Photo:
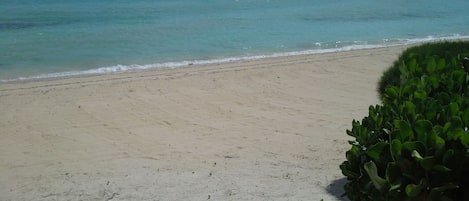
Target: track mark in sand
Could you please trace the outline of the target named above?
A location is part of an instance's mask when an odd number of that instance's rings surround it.
[[[113,193],[110,197],[106,199],[106,201],[110,201],[110,200],[114,199],[115,196],[120,195],[117,193]]]
[[[143,158],[141,159],[152,160],[160,160],[158,158],[149,156],[145,156],[140,158]]]
[[[51,193],[46,195],[40,196],[43,198],[56,197],[61,196],[61,194],[55,193]]]

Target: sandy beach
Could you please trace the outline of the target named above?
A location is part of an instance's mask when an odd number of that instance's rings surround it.
[[[33,82],[0,84],[0,200],[85,200],[158,200],[162,201],[185,200],[317,200],[346,200],[340,197],[345,180],[338,166],[345,158],[345,152],[350,148],[345,130],[351,128],[352,119],[362,119],[368,112],[368,105],[379,103],[376,91],[376,84],[383,71],[391,65],[405,47],[392,47],[308,55],[282,57],[240,62],[182,68]]]

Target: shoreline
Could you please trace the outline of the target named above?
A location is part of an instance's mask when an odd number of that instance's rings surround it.
[[[21,78],[0,82],[0,92],[18,89],[49,87],[82,83],[89,83],[102,82],[116,80],[123,80],[137,78],[143,78],[152,79],[152,77],[157,77],[185,72],[198,73],[208,71],[213,71],[213,69],[218,69],[222,71],[231,71],[248,70],[257,66],[263,68],[267,65],[286,65],[290,63],[307,62],[319,62],[332,57],[337,57],[337,55],[345,55],[345,57],[358,57],[361,52],[365,52],[380,51],[388,49],[401,49],[401,52],[410,47],[415,45],[424,44],[422,43],[405,44],[384,46],[370,46],[366,48],[361,48],[355,49],[348,47],[345,49],[328,49],[325,52],[311,53],[311,51],[301,51],[305,54],[289,54],[293,52],[275,54],[268,56],[264,55],[260,56],[245,57],[241,57],[236,60],[233,58],[228,58],[221,62],[211,62],[211,60],[207,63],[203,60],[198,64],[193,62],[188,62],[184,61],[187,65],[176,67],[151,68],[127,70],[108,73],[102,73],[80,74],[67,76],[49,77],[45,73],[43,78]],[[74,72],[65,72],[69,74]],[[185,73],[186,76],[191,73]],[[25,86],[23,87],[15,87],[17,86]],[[443,42],[441,41],[433,41],[436,42]]]
[[[230,57],[218,59],[206,60],[197,60],[174,62],[157,63],[153,64],[137,65],[118,65],[107,67],[100,67],[98,68],[80,71],[70,71],[35,75],[4,80],[0,80],[0,84],[5,83],[13,83],[34,82],[52,80],[68,79],[72,78],[89,77],[127,73],[167,70],[182,68],[194,68],[202,66],[216,65],[220,65],[234,63],[240,63],[259,60],[286,57],[304,56],[307,55],[324,54],[357,50],[361,50],[400,46],[398,43],[393,45],[370,45],[350,46],[339,48],[322,49],[277,53],[266,55],[245,56],[239,57]]]
[[[430,36],[424,38],[414,39],[391,40],[380,43],[362,44],[352,44],[341,47],[318,49],[313,49],[287,52],[283,52],[261,55],[230,57],[216,59],[202,60],[185,60],[177,62],[169,62],[149,64],[139,65],[141,64],[123,65],[118,64],[114,66],[94,68],[86,70],[76,71],[71,71],[52,73],[41,74],[22,77],[0,80],[0,85],[6,83],[12,83],[31,82],[49,80],[74,78],[81,77],[96,76],[112,74],[130,73],[134,72],[160,70],[165,70],[179,68],[188,68],[200,66],[245,62],[257,60],[268,59],[280,57],[299,56],[321,54],[359,50],[363,50],[381,48],[400,46],[412,46],[427,43],[451,41],[469,40],[469,36],[461,35],[455,36],[436,37]]]
[[[207,200],[345,200],[340,197],[345,180],[339,168],[349,147],[345,130],[350,128],[353,119],[363,119],[369,105],[379,103],[376,90],[377,82],[383,71],[390,67],[407,45],[381,48],[272,58],[231,63],[215,64],[163,70],[154,70],[29,82],[0,84],[0,107],[2,111],[0,118],[0,181],[0,195],[3,200]]]

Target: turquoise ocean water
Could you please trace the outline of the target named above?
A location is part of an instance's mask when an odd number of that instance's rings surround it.
[[[469,0],[392,0],[233,0],[82,0],[78,1],[66,0],[0,0],[0,82],[17,80],[58,77],[117,72],[129,70],[186,66],[190,63],[211,63],[294,54],[300,54],[364,48],[446,39],[469,38]]]

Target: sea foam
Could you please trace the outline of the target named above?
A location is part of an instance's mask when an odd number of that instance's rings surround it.
[[[405,45],[410,45],[422,43],[448,41],[461,40],[465,40],[469,39],[468,35],[452,34],[454,35],[442,36],[428,36],[423,38],[403,39],[384,39],[380,41],[369,44],[365,41],[355,41],[347,43],[340,41],[325,44],[321,43],[315,43],[315,45],[320,48],[298,51],[284,52],[261,55],[234,57],[230,57],[217,59],[201,60],[196,60],[173,62],[169,62],[149,64],[141,65],[137,64],[127,65],[118,65],[103,67],[80,71],[72,71],[52,73],[21,77],[13,79],[5,79],[0,81],[4,83],[11,82],[17,82],[38,80],[66,78],[84,76],[89,76],[120,73],[132,71],[138,71],[154,69],[169,69],[187,67],[194,67],[202,65],[218,64],[256,60],[260,59],[293,56],[328,53],[365,49],[369,49]]]

